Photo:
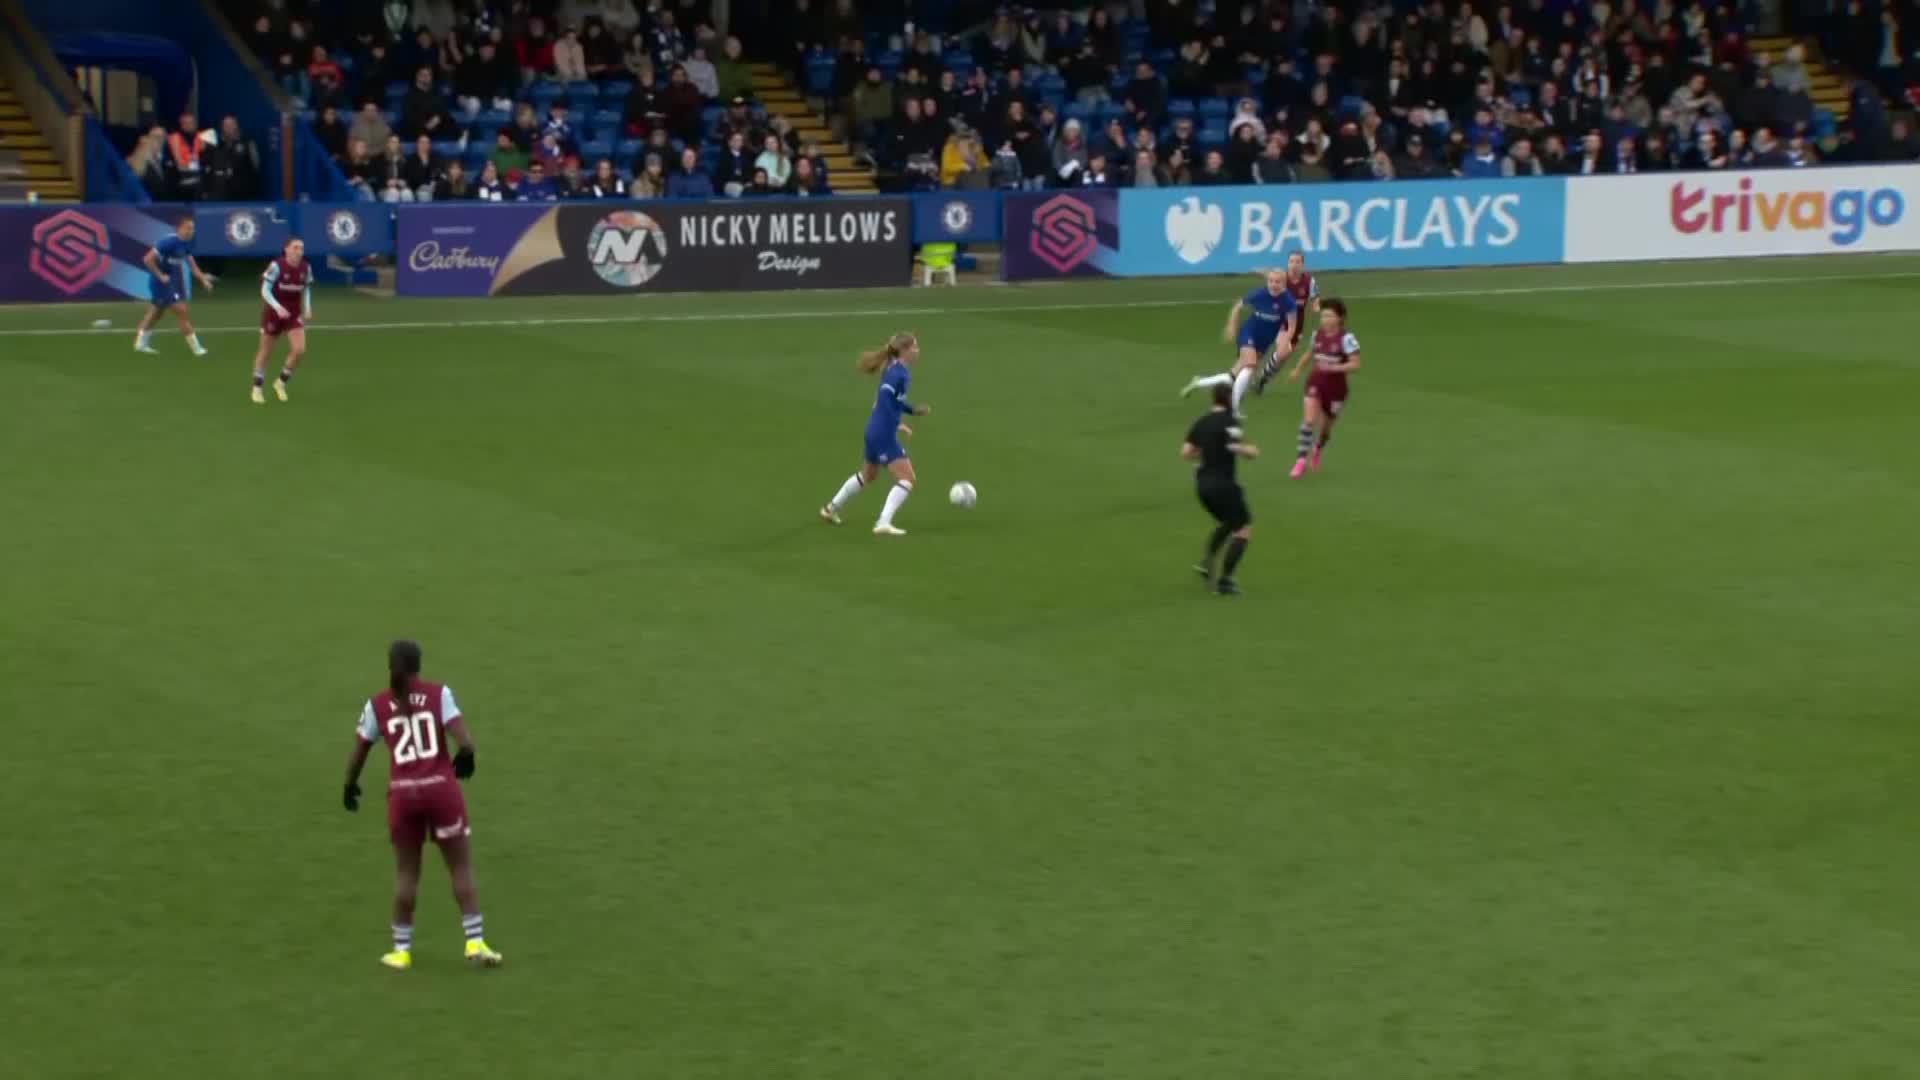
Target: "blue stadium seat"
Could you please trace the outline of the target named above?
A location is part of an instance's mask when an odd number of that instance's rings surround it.
[[[461,143],[456,140],[435,141],[432,146],[433,153],[437,156],[449,159],[459,157],[464,153]]]
[[[1510,101],[1517,108],[1523,108],[1530,107],[1533,102],[1533,94],[1529,88],[1516,82],[1508,84],[1507,93]]]
[[[480,112],[472,121],[474,133],[491,139],[500,128],[511,124],[512,116],[507,110],[488,109]]]
[[[564,87],[565,92],[575,108],[580,108],[586,105],[590,105],[598,99],[599,91],[598,85],[591,81],[576,81],[567,83]]]
[[[1172,67],[1177,56],[1173,49],[1155,49],[1148,51],[1147,55],[1150,63],[1154,65],[1156,72],[1164,76]]]
[[[410,88],[410,84],[402,81],[394,81],[386,84],[384,88],[385,100],[391,103],[396,103],[403,99]]]
[[[1823,108],[1816,108],[1813,113],[1812,122],[1810,126],[1810,136],[1815,139],[1831,138],[1837,136],[1837,120],[1835,114],[1830,110]]]
[[[1193,100],[1181,98],[1169,101],[1167,107],[1168,115],[1176,117],[1183,116],[1192,117],[1196,111],[1196,105]]]
[[[563,94],[563,87],[560,83],[543,81],[534,83],[530,88],[528,96],[534,105],[537,113],[544,114],[551,103]]]
[[[623,126],[623,113],[616,109],[601,109],[593,114],[590,130],[595,137],[617,138]]]
[[[1064,91],[1056,91],[1043,94],[1038,97],[1041,105],[1052,107],[1057,113],[1063,108],[1066,102]]]
[[[1083,126],[1093,123],[1093,109],[1076,101],[1064,105],[1060,111],[1062,120],[1071,119],[1079,120]]]
[[[644,140],[633,138],[623,138],[615,146],[613,157],[616,163],[623,166],[641,156]]]
[[[615,142],[609,138],[597,137],[583,141],[579,145],[579,153],[582,160],[588,163],[595,162],[604,157],[609,158],[613,156],[615,148]]]
[[[885,80],[892,81],[897,77],[900,65],[898,60],[887,60],[883,59],[875,62],[874,66],[879,67]]]
[[[825,97],[831,95],[833,88],[833,67],[829,65],[825,67],[810,65],[807,70],[807,81],[806,90],[809,95],[817,97]]]
[[[621,107],[634,85],[632,80],[619,79],[609,81],[601,85],[598,100],[602,107]]]
[[[484,144],[469,144],[465,157],[466,167],[470,173],[478,174],[490,156],[492,147],[490,143]]]
[[[1360,115],[1367,103],[1363,97],[1349,94],[1341,97],[1338,102],[1337,109],[1338,116],[1345,118],[1354,118]]]
[[[1198,101],[1198,114],[1203,121],[1218,120],[1225,120],[1231,115],[1232,106],[1229,100],[1225,98],[1208,98]]]
[[[397,130],[399,125],[400,120],[399,111],[389,108],[382,111],[382,115],[388,127]]]
[[[1123,105],[1111,101],[1100,106],[1097,111],[1096,118],[1099,124],[1103,127],[1108,123],[1116,119],[1124,121],[1129,117]]]

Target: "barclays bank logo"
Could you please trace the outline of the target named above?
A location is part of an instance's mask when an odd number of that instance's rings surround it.
[[[1189,265],[1196,265],[1204,261],[1217,247],[1224,233],[1224,215],[1220,206],[1213,203],[1202,204],[1200,198],[1189,196],[1167,208],[1164,226],[1167,242],[1177,256]]]

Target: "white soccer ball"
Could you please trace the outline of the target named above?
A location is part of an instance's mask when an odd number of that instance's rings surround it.
[[[977,491],[971,483],[965,482],[956,482],[950,489],[949,495],[950,501],[953,505],[962,509],[972,509],[977,501]]]

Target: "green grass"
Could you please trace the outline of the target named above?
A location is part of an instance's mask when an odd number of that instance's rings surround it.
[[[1286,481],[1297,398],[1260,399],[1248,426],[1269,454],[1245,472],[1259,526],[1237,601],[1202,595],[1188,571],[1207,529],[1175,448],[1198,407],[1172,397],[1185,377],[1223,362],[1217,330],[1240,281],[1089,283],[1049,288],[554,301],[394,302],[327,292],[291,406],[245,403],[255,304],[242,284],[198,308],[214,357],[135,357],[124,335],[20,333],[84,328],[97,308],[0,309],[0,708],[6,879],[0,886],[0,1074],[20,1078],[413,1075],[700,1078],[1816,1078],[1920,1076],[1912,703],[1920,497],[1920,258],[1877,259],[1328,277],[1352,302],[1367,364],[1324,473]],[[336,800],[353,721],[395,634],[423,640],[430,674],[456,687],[481,749],[469,796],[488,935],[510,958],[500,973],[464,971],[443,874],[428,877],[413,973],[383,972],[390,867],[378,795],[354,818]],[[925,340],[914,396],[935,406],[912,444],[922,481],[897,543],[868,536],[877,490],[835,531],[812,515],[854,465],[871,390],[851,356],[905,325]],[[981,488],[974,514],[944,504],[957,479]]]

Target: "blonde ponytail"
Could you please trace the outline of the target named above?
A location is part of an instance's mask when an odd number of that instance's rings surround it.
[[[894,334],[882,348],[863,351],[858,355],[856,366],[861,373],[868,375],[877,375],[884,369],[889,361],[903,353],[915,343],[914,335],[905,331]]]

